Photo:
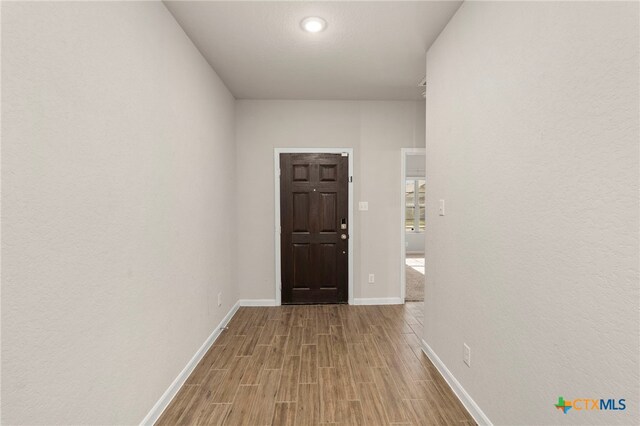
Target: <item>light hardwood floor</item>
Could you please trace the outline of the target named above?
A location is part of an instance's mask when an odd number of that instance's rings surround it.
[[[422,321],[422,303],[408,303],[404,305],[374,306],[324,305],[311,306],[247,307],[240,308],[229,325],[200,363],[156,424],[160,425],[193,424],[228,425],[306,425],[329,424],[385,425],[390,424],[420,425],[475,424],[429,360],[421,351]]]

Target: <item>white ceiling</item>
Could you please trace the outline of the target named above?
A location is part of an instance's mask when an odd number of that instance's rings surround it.
[[[425,53],[460,5],[462,1],[344,1],[334,2],[298,1],[165,1],[167,7],[237,99],[420,100],[423,89],[416,87],[425,74]],[[300,30],[300,21],[306,16],[321,16],[329,23],[325,32],[311,34]]]

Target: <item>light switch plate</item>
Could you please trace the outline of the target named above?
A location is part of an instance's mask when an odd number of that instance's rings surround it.
[[[439,214],[440,216],[444,216],[445,214],[445,200],[441,200],[443,199],[439,200]]]
[[[362,202],[359,202],[359,210],[362,211],[368,211],[368,202],[364,201],[360,201]]]

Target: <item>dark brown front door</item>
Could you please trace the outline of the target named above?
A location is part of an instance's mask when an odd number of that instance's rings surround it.
[[[321,303],[343,303],[347,302],[348,264],[348,157],[341,154],[280,154],[281,245],[282,273],[282,304]]]

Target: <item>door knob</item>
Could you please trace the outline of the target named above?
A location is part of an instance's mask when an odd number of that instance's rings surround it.
[[[346,240],[347,239],[347,235],[345,234],[341,234],[341,238],[342,240]]]

